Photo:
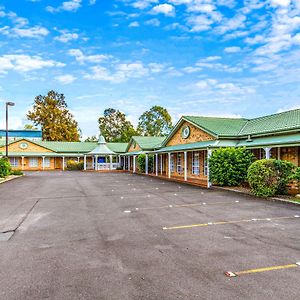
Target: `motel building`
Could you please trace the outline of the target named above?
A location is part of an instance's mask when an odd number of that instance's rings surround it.
[[[146,175],[155,176],[202,186],[210,187],[209,176],[209,158],[214,150],[223,147],[245,147],[254,153],[257,159],[272,158],[287,160],[300,167],[300,109],[275,114],[251,119],[223,118],[195,116],[184,116],[180,119],[167,137],[132,137],[129,143],[107,143],[101,134],[98,143],[90,142],[52,142],[21,136],[9,140],[9,159],[14,168],[24,170],[65,170],[67,160],[84,161],[84,170],[105,171],[112,171],[118,169],[134,173],[139,173],[137,159],[140,154],[146,154]],[[0,139],[0,153],[5,156],[5,139]],[[150,160],[150,155],[154,157],[153,167],[149,168]]]

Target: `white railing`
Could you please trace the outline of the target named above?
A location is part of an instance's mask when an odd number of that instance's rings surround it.
[[[96,168],[96,170],[115,170],[119,167],[119,163],[111,163],[113,164],[107,163],[97,163]]]

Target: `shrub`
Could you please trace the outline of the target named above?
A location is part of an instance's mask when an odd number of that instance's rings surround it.
[[[137,164],[139,172],[144,173],[145,173],[146,163],[146,155],[144,154],[139,154],[137,158]],[[154,155],[148,155],[148,173],[153,172],[154,160]]]
[[[248,180],[253,193],[258,196],[264,197],[268,197],[273,196],[277,194],[281,194],[286,192],[288,183],[291,177],[293,171],[294,165],[288,161],[284,161],[272,159],[264,159],[255,161],[249,168],[248,173]]]
[[[291,178],[291,179],[296,180],[299,184],[300,182],[300,167],[297,167],[294,173]]]
[[[212,152],[212,154],[209,160],[210,179],[213,184],[224,186],[234,186],[239,185],[247,180],[247,171],[254,159],[254,157],[252,153],[244,148],[221,148]]]
[[[67,170],[73,171],[76,170],[83,170],[84,168],[84,163],[82,162],[77,162],[70,160],[67,163]]]
[[[0,178],[4,178],[8,176],[11,172],[11,166],[7,158],[3,157],[4,158],[0,158]]]
[[[12,170],[10,174],[13,175],[18,175],[16,176],[23,175],[23,172],[20,170]]]

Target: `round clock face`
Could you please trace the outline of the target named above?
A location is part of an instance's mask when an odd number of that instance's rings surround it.
[[[24,142],[22,143],[18,146],[22,149],[27,149],[28,148],[28,144]]]
[[[185,139],[189,137],[190,133],[190,127],[188,126],[184,126],[182,129],[181,135],[183,136],[181,137]]]

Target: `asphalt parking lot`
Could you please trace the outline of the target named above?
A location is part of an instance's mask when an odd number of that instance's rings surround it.
[[[296,206],[267,201],[248,196],[222,191],[208,190],[153,178],[125,173],[57,172],[32,172],[21,178],[0,185],[0,299],[160,299],[300,299],[300,267],[294,263],[300,262],[300,209]],[[238,273],[237,277],[229,277],[225,275],[226,270]]]

